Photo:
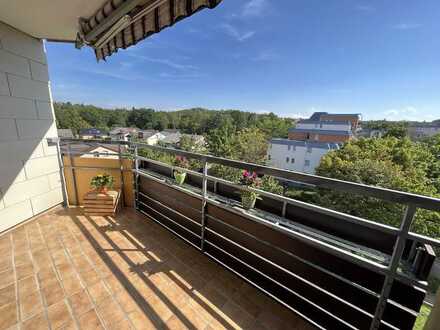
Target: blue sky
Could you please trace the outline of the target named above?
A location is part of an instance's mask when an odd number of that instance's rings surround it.
[[[107,107],[151,107],[164,110],[170,110],[200,106],[213,109],[237,109],[262,113],[272,111],[282,116],[305,117],[316,111],[362,113],[365,119],[389,119],[430,120],[440,118],[440,0],[410,1],[402,0],[225,0],[214,10],[205,10],[124,51],[120,51],[105,62],[97,63],[91,49],[76,50],[72,44],[46,43],[54,100],[86,103]]]

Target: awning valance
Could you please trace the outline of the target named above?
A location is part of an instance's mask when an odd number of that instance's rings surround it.
[[[87,19],[81,18],[79,31],[77,39],[77,48],[85,44],[93,47],[98,60],[104,59],[116,52],[121,48],[124,49],[137,43],[142,40],[183,19],[190,16],[200,10],[206,8],[214,8],[223,0],[110,0],[94,15]]]

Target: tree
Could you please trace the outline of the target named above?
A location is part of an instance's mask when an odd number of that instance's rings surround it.
[[[74,134],[78,134],[78,131],[82,128],[88,128],[92,126],[82,118],[76,110],[71,110],[59,108],[55,107],[55,114],[56,118],[57,128],[66,129],[70,128]]]
[[[153,127],[153,116],[154,110],[152,109],[133,109],[129,114],[127,118],[127,124],[130,126],[136,127],[142,129],[152,129]]]
[[[212,154],[216,156],[228,158],[232,158],[236,155],[234,147],[235,139],[236,128],[231,121],[226,121],[223,125],[210,131],[207,136],[207,141],[208,149]]]
[[[430,164],[434,161],[434,156],[424,144],[412,142],[408,138],[400,139],[393,137],[379,139],[363,139],[348,142],[339,150],[332,151],[323,157],[315,173],[319,175],[344,180],[430,196],[438,196],[439,193],[429,177]],[[402,205],[385,201],[370,197],[363,197],[349,193],[332,191],[321,189],[314,197],[316,203],[343,212],[398,227],[402,218],[403,209]],[[421,210],[416,215],[414,227],[417,232],[437,237],[440,235],[440,213]]]
[[[240,131],[238,131],[234,138],[234,147],[235,149],[234,154],[234,158],[246,162],[251,163],[264,164],[266,160],[267,155],[268,143],[266,134],[258,128],[247,128]]]

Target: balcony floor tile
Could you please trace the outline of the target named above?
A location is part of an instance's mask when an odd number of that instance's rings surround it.
[[[115,217],[84,216],[79,208],[55,210],[0,236],[0,248],[2,252],[0,262],[0,308],[1,314],[0,329],[65,329],[277,329],[313,329],[310,325],[239,278],[189,246],[157,224],[131,209],[124,209]]]

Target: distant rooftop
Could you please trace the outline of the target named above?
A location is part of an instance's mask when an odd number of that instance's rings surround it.
[[[335,117],[351,116],[356,117],[359,119],[360,119],[361,114],[357,113],[348,114],[338,113],[319,112],[316,112],[312,114],[312,116],[308,119],[315,121],[320,121],[322,116],[327,116],[327,115]]]
[[[96,128],[83,128],[85,129],[80,129],[79,132],[80,135],[104,135],[108,134],[104,131]]]

